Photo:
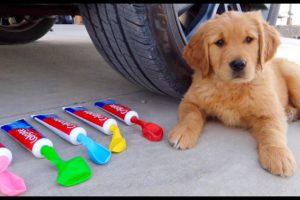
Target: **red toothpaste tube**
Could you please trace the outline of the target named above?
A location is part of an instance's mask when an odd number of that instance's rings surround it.
[[[66,112],[77,118],[82,120],[95,128],[108,135],[111,135],[112,133],[109,128],[113,124],[117,124],[116,120],[115,120],[104,115],[89,111],[85,107],[81,106],[74,106],[72,107],[63,107],[62,109]]]
[[[77,138],[79,134],[87,135],[86,131],[81,127],[80,127],[73,123],[69,122],[66,121],[60,118],[56,115],[51,113],[52,114],[45,114],[33,115],[31,116],[32,118],[45,126],[64,139],[74,145],[78,145],[82,143],[78,142]]]
[[[33,154],[36,158],[41,158],[45,157],[41,154],[41,148],[45,145],[47,145],[53,147],[53,145],[51,141],[43,136],[43,135],[33,128],[28,122],[23,119],[21,119],[5,125],[1,125],[1,129],[5,131],[6,133],[17,141]]]
[[[138,113],[135,111],[134,111],[127,107],[120,104],[118,104],[113,100],[106,100],[104,101],[99,101],[94,104],[96,106],[100,108],[104,111],[110,114],[111,114],[120,120],[124,122],[128,125],[134,125],[131,120],[133,117],[137,117],[138,119]]]
[[[144,120],[140,119],[136,111],[134,111],[127,107],[120,104],[116,103],[116,101],[109,99],[110,100],[105,100],[99,101],[94,103],[94,105],[100,108],[104,111],[116,117],[128,125],[138,124],[137,125],[141,126],[142,130],[142,133],[145,138],[151,141],[158,141],[162,140],[163,136],[163,129],[157,124],[152,122],[148,122]]]

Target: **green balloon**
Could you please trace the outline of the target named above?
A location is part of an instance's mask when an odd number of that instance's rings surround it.
[[[87,162],[85,161],[83,157],[79,156],[77,156],[67,161],[62,160],[55,149],[54,148],[47,145],[46,145],[41,148],[41,153],[44,157],[50,161],[57,167],[58,171],[56,182],[61,185],[66,186],[72,186],[83,182],[89,179],[92,175],[91,169]]]

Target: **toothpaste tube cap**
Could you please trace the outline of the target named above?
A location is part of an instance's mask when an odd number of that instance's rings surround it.
[[[139,117],[137,112],[135,111],[130,111],[125,115],[124,122],[128,125],[133,125],[135,124],[131,122],[132,117],[137,117],[138,118]]]
[[[0,147],[0,156],[6,156],[9,160],[10,163],[12,160],[12,153],[11,152],[8,148],[4,147]]]
[[[110,126],[114,124],[117,125],[117,121],[114,119],[110,118],[104,122],[103,127],[103,132],[108,135],[111,135],[112,134],[110,130]]]
[[[33,145],[32,152],[35,157],[40,158],[44,158],[44,157],[41,153],[41,151],[42,147],[46,145],[47,146],[53,147],[53,143],[48,139],[46,138],[42,138],[40,139]]]
[[[70,141],[73,145],[78,145],[82,143],[78,142],[77,138],[79,134],[83,134],[83,135],[87,136],[87,134],[86,130],[81,127],[78,127],[74,128],[70,133],[70,137],[69,135]]]

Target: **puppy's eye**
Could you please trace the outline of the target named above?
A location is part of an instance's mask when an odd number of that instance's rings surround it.
[[[220,39],[215,42],[215,43],[218,47],[222,47],[224,44],[224,40],[222,39]]]
[[[253,40],[253,38],[248,36],[247,36],[244,41],[246,43],[251,43]]]

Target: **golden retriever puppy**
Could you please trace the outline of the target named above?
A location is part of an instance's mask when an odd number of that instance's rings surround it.
[[[284,176],[292,175],[296,168],[296,163],[294,157],[287,144],[286,136],[288,123],[287,118],[294,120],[299,116],[300,104],[300,66],[295,63],[282,59],[272,59],[280,42],[279,33],[264,21],[259,11],[245,13],[230,11],[205,22],[197,31],[184,49],[183,56],[187,62],[194,70],[192,84],[184,96],[179,106],[178,117],[178,122],[168,135],[168,139],[171,145],[178,149],[187,149],[195,146],[208,116],[216,117],[226,125],[232,127],[240,127],[249,129],[257,143],[259,160],[263,168],[274,174]]]

